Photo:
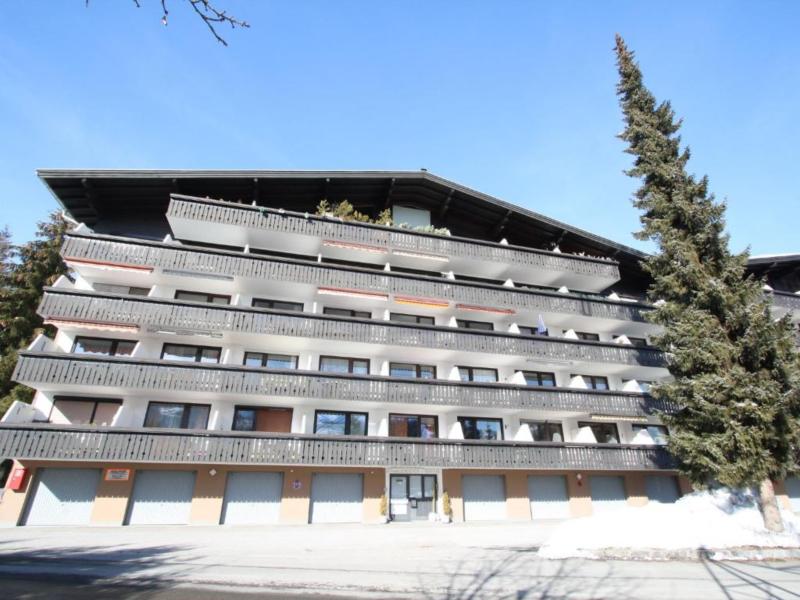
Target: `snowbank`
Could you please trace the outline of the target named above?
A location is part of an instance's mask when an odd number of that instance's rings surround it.
[[[549,558],[583,557],[592,558],[607,555],[609,549],[629,551],[633,557],[637,552],[652,556],[654,551],[694,551],[704,548],[712,550],[748,547],[781,548],[800,548],[800,519],[793,514],[782,511],[786,531],[780,534],[769,533],[763,526],[763,521],[752,492],[729,491],[725,488],[712,491],[696,492],[683,497],[673,504],[650,503],[642,508],[626,507],[616,512],[566,521],[555,530],[539,551],[539,556]]]

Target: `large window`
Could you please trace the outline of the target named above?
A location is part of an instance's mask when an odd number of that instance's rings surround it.
[[[432,379],[436,377],[436,366],[404,363],[390,363],[390,376],[395,377],[411,378]]]
[[[334,316],[350,317],[355,318],[370,319],[372,314],[368,311],[363,311],[330,307],[323,307],[323,314]]]
[[[429,439],[438,437],[438,420],[436,416],[432,416],[401,414],[389,414],[389,436],[396,437],[407,437]]]
[[[458,319],[456,320],[458,328],[470,329],[488,331],[494,331],[494,326],[492,322],[475,321],[471,320]]]
[[[314,433],[322,435],[367,435],[368,413],[328,411],[316,411],[315,416]]]
[[[254,298],[252,301],[252,307],[261,308],[286,311],[303,312],[304,307],[303,303],[295,302],[291,302],[279,300]]]
[[[56,396],[48,419],[49,423],[84,425],[91,424],[103,426],[110,426],[121,405],[121,400],[63,396]]]
[[[543,333],[539,333],[537,327],[530,326],[526,326],[518,325],[518,328],[520,332],[520,335],[529,336],[549,336],[547,329]]]
[[[73,353],[80,354],[111,356],[131,356],[137,343],[136,341],[86,337],[79,336],[75,338],[72,350]]]
[[[148,407],[145,419],[144,427],[161,428],[192,429],[206,429],[207,427],[210,409],[209,405],[177,403],[151,402]]]
[[[148,296],[151,288],[101,283],[96,283],[92,285],[96,291],[110,293],[125,295]]]
[[[401,313],[390,313],[390,321],[402,323],[418,324],[423,325],[435,325],[435,319],[431,316],[425,316]]]
[[[267,353],[245,352],[243,365],[253,367],[264,367],[276,369],[297,369],[298,358],[297,356]]]
[[[502,419],[471,417],[458,417],[458,420],[461,425],[463,434],[465,439],[492,440],[503,440],[503,430]]]
[[[667,427],[661,425],[643,424],[633,424],[632,428],[634,436],[643,430],[647,431],[655,442],[657,444],[667,444],[669,435]]]
[[[580,332],[575,332],[578,339],[586,341],[599,341],[600,337],[598,333]]]
[[[521,424],[525,424],[529,426],[534,442],[564,442],[563,428],[561,423],[529,420],[521,420]]]
[[[369,360],[365,359],[341,357],[321,356],[319,371],[339,373],[347,373],[363,375],[369,374]]]
[[[189,345],[184,345],[168,343],[164,344],[161,355],[161,359],[188,362],[211,363],[219,363],[221,351],[221,348],[215,347],[208,347]]]
[[[618,431],[617,425],[613,423],[591,422],[578,422],[579,428],[585,427],[589,427],[598,443],[618,444],[620,439]]]
[[[572,374],[571,377],[573,378],[578,376],[582,377],[586,385],[589,389],[600,390],[609,390],[608,380],[606,377],[590,375],[580,375]]]
[[[175,292],[175,299],[180,300],[195,302],[207,303],[223,305],[229,305],[230,303],[231,297],[226,295],[213,294],[201,292],[187,291],[180,290]]]
[[[555,373],[546,372],[524,371],[523,375],[528,386],[537,387],[555,387],[556,385]]]
[[[651,388],[652,384],[652,381],[642,380],[636,380],[639,388],[643,393],[650,393]],[[623,387],[631,381],[627,379],[622,380]]]
[[[461,381],[468,382],[475,382],[492,383],[498,381],[498,369],[461,366],[457,366]]]

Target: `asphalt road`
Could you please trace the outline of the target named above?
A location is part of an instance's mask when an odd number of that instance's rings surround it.
[[[0,529],[0,598],[144,598],[202,600],[207,598],[328,599],[355,598],[443,600],[513,600],[560,599],[669,600],[673,599],[732,600],[781,599],[800,600],[800,561],[770,562],[725,562],[709,560],[657,562],[651,561],[541,560],[537,555],[538,545],[552,532],[552,526],[529,523],[465,524],[417,524],[232,527],[109,527]]]

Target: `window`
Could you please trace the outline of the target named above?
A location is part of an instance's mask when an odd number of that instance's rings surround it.
[[[561,423],[548,422],[528,420],[521,420],[521,424],[525,424],[529,426],[534,442],[564,442],[563,429]]]
[[[131,356],[138,341],[121,340],[85,337],[80,336],[75,338],[72,350],[73,353],[80,354],[111,356]]]
[[[390,363],[390,376],[395,377],[411,378],[432,379],[436,377],[436,366],[401,363]]]
[[[229,305],[231,297],[226,295],[212,294],[200,292],[184,291],[178,290],[175,294],[175,299],[180,300],[195,302],[207,303],[223,305]]]
[[[293,409],[289,408],[237,406],[235,408],[232,429],[236,431],[253,431],[287,433],[291,433],[291,426]]]
[[[347,373],[363,375],[369,374],[369,359],[364,359],[326,356],[320,356],[320,371],[339,373]]]
[[[458,328],[470,329],[488,331],[493,331],[494,327],[493,323],[489,322],[476,321],[460,319],[456,320]]]
[[[394,437],[407,437],[429,439],[438,438],[438,420],[436,416],[431,416],[400,414],[389,414],[389,436]]]
[[[209,405],[177,403],[151,402],[148,407],[143,427],[162,428],[191,429],[206,429],[208,421],[210,409]]]
[[[539,333],[537,327],[523,326],[519,325],[518,328],[520,332],[520,335],[529,336],[549,336],[548,330],[543,333]]]
[[[606,377],[589,375],[576,375],[574,374],[570,376],[573,378],[579,376],[581,376],[589,389],[600,390],[609,390],[609,386],[608,381]]]
[[[249,352],[245,352],[243,365],[253,367],[264,367],[276,369],[297,369],[298,357],[296,356],[278,354]]]
[[[636,380],[637,383],[640,389],[643,393],[649,393],[653,382],[644,380]],[[623,379],[622,381],[623,387],[632,380]]]
[[[586,341],[599,341],[600,339],[599,334],[594,333],[582,332],[575,332],[578,339]]]
[[[400,313],[390,313],[390,321],[404,323],[406,323],[435,326],[435,321],[434,317]]]
[[[141,287],[136,287],[102,283],[95,283],[94,286],[95,291],[125,295],[148,296],[151,288]]]
[[[115,399],[101,399],[80,397],[56,396],[47,422],[58,424],[86,425],[91,424],[105,426],[110,426],[122,402]]]
[[[334,316],[339,316],[357,318],[370,319],[372,314],[368,311],[360,311],[349,309],[345,309],[329,307],[323,307],[323,314]]]
[[[463,434],[465,439],[496,440],[503,440],[503,432],[502,419],[467,417],[458,417],[458,420],[461,425]]]
[[[589,427],[598,443],[619,444],[619,435],[617,425],[613,423],[585,422],[578,422],[579,428],[584,427]]]
[[[647,430],[650,435],[656,444],[663,445],[667,444],[669,435],[667,427],[661,425],[641,424],[632,424],[632,430],[635,437],[641,430]]]
[[[468,382],[498,382],[498,373],[497,369],[468,367],[462,366],[457,366],[461,380],[461,381]]]
[[[322,435],[366,435],[367,431],[368,413],[345,412],[329,411],[316,411],[315,416],[314,433]]]
[[[167,343],[163,345],[161,359],[188,362],[211,363],[219,363],[221,351],[221,348],[215,347],[206,347],[190,345],[184,345]]]
[[[303,303],[283,301],[279,300],[254,298],[252,301],[252,307],[278,310],[299,312],[303,312],[304,307]]]
[[[547,372],[540,372],[524,371],[523,375],[528,386],[541,387],[555,387],[556,383],[555,374]]]
[[[626,336],[632,345],[638,347],[644,347],[648,346],[648,342],[645,338]],[[614,335],[613,338],[614,340],[618,339],[621,335]]]

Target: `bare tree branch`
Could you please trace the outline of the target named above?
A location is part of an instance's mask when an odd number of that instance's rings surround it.
[[[195,14],[201,18],[217,41],[226,46],[229,46],[224,38],[220,36],[216,29],[217,25],[230,25],[231,29],[242,28],[249,28],[250,26],[246,21],[238,19],[232,15],[228,14],[226,10],[217,8],[211,0],[176,0],[188,3],[191,7]],[[162,12],[161,22],[164,26],[168,25],[168,19],[169,15],[168,4],[170,0],[160,0]],[[141,0],[131,0],[137,8],[141,8]],[[85,0],[86,7],[88,8],[90,0]]]

